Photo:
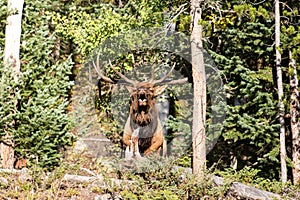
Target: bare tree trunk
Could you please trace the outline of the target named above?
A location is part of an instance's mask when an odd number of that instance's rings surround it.
[[[281,178],[282,182],[286,182],[287,180],[287,174],[286,159],[286,155],[285,134],[285,126],[284,115],[285,111],[283,99],[283,85],[282,80],[281,59],[281,55],[279,50],[280,44],[280,13],[279,0],[275,0],[275,39],[276,57],[276,61],[277,81],[278,92],[279,106],[279,112],[280,132],[280,151],[281,171]]]
[[[18,81],[18,76],[20,72],[20,62],[19,55],[20,49],[21,27],[22,12],[23,8],[24,0],[8,0],[8,13],[5,37],[4,64],[7,66],[11,66],[15,81]],[[7,132],[6,136],[1,140],[5,142],[0,143],[0,149],[1,161],[2,167],[7,168],[13,168],[14,162],[14,155],[13,142],[11,134]],[[15,122],[11,122],[12,124]]]
[[[191,0],[191,43],[192,65],[193,82],[194,90],[194,95],[193,118],[192,138],[193,142],[193,173],[196,174],[201,179],[204,175],[205,166],[206,160],[206,148],[205,144],[206,136],[205,128],[206,114],[206,82],[204,60],[203,56],[202,31],[202,27],[199,23],[201,18],[201,12],[200,4],[203,0]]]
[[[291,100],[290,105],[290,114],[291,120],[290,118],[292,137],[292,149],[293,171],[293,183],[295,184],[299,183],[300,179],[300,137],[299,128],[300,130],[299,115],[300,106],[299,99],[298,83],[297,72],[297,68],[295,59],[292,57],[292,53],[293,52],[289,51],[289,55],[290,63],[289,65],[291,69],[290,76],[290,96]]]

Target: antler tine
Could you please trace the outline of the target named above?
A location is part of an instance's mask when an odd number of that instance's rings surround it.
[[[158,80],[154,81],[152,81],[152,84],[155,85],[162,83],[164,80],[165,82],[165,78],[166,79],[170,76],[172,72],[175,67],[176,63],[175,62],[171,69],[165,76]]]
[[[151,70],[151,77],[150,82],[153,82],[154,78],[154,72],[155,68],[154,65],[152,65]]]
[[[110,66],[116,74],[125,80],[125,82],[132,84],[134,87],[136,85],[136,81],[131,80],[129,79],[121,73],[115,69],[112,65],[110,59],[109,62]]]
[[[97,73],[100,77],[101,78],[105,81],[112,83],[114,83],[114,81],[107,77],[102,74],[100,69],[99,66],[99,52],[98,52],[96,61],[96,65],[94,61],[93,62],[93,66],[95,69]]]
[[[170,81],[160,82],[163,83],[166,85],[169,85],[182,84],[187,82],[188,80],[188,78],[184,78],[182,79]]]

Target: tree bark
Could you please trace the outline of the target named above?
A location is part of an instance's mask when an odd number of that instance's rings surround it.
[[[5,36],[4,64],[11,67],[15,82],[18,80],[18,76],[20,72],[20,61],[19,57],[20,49],[21,27],[22,13],[23,8],[24,0],[8,0],[8,13],[6,29]],[[1,161],[2,167],[7,168],[13,168],[14,162],[14,155],[13,142],[11,134],[7,133],[5,137],[0,139],[5,142],[0,143],[0,149]],[[13,124],[15,122],[10,122]]]
[[[279,50],[280,46],[280,13],[279,0],[275,0],[275,38],[276,58],[276,62],[277,82],[278,91],[279,109],[279,113],[280,133],[280,151],[281,171],[281,178],[282,182],[286,182],[287,180],[287,174],[286,159],[286,155],[285,134],[285,126],[284,115],[285,111],[283,99],[283,85],[282,80],[281,59],[281,54]]]
[[[9,65],[12,67],[13,71],[16,74],[15,79],[18,79],[17,75],[19,74],[20,70],[20,57],[19,59],[20,48],[21,28],[22,12],[23,8],[24,0],[8,0],[8,13],[6,29],[5,36],[5,40],[4,61],[5,65]]]
[[[205,126],[206,116],[206,82],[204,60],[203,56],[202,31],[202,27],[199,23],[201,19],[201,12],[200,4],[203,0],[191,0],[191,44],[192,66],[193,83],[194,91],[193,119],[192,129],[193,151],[193,173],[197,175],[201,179],[204,175],[205,166],[206,160],[206,148],[205,144],[206,136]]]
[[[290,118],[292,137],[292,149],[293,171],[292,170],[293,177],[293,183],[295,184],[299,183],[300,179],[300,139],[299,128],[300,130],[299,115],[300,106],[299,99],[298,83],[297,72],[297,68],[295,59],[293,58],[291,50],[289,52],[290,65],[289,63],[290,71],[290,96],[291,100],[290,105]]]

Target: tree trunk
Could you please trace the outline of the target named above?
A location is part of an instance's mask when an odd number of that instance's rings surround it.
[[[279,112],[280,132],[280,151],[281,171],[281,178],[282,182],[286,182],[287,180],[287,174],[286,159],[286,155],[285,134],[285,126],[284,115],[285,111],[283,99],[283,85],[282,80],[281,59],[281,54],[279,50],[280,44],[280,15],[279,0],[275,0],[275,38],[276,58],[276,62],[277,82],[278,92],[279,108]]]
[[[20,72],[20,62],[19,55],[20,49],[21,27],[22,12],[23,8],[24,0],[8,0],[8,13],[6,29],[5,36],[4,63],[6,66],[10,66],[12,70],[14,76],[14,80],[16,81],[18,80],[18,76]],[[13,168],[14,160],[14,155],[13,142],[11,134],[7,133],[5,137],[1,141],[5,141],[0,144],[1,163],[3,168]],[[13,124],[15,122],[10,122]]]
[[[292,174],[293,172],[293,183],[295,184],[299,183],[300,179],[300,136],[299,131],[300,127],[299,118],[299,112],[300,108],[299,97],[298,85],[297,70],[296,62],[292,55],[292,51],[289,51],[289,55],[290,63],[289,65],[291,69],[290,72],[290,96],[291,100],[290,105],[290,118],[292,137],[292,151],[293,169]]]
[[[194,93],[193,118],[192,132],[193,148],[193,173],[198,175],[199,178],[203,178],[204,174],[206,159],[206,148],[205,144],[206,134],[205,130],[206,112],[206,82],[204,61],[203,56],[202,31],[202,27],[199,23],[201,18],[201,12],[200,4],[203,0],[191,0],[191,44],[192,66],[193,81]]]

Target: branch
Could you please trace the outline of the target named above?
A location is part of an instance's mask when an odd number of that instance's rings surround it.
[[[181,84],[188,83],[187,80],[188,82],[188,78],[183,78],[183,79],[168,81],[164,81],[159,84],[166,85],[170,85]]]

